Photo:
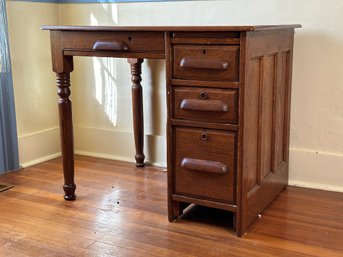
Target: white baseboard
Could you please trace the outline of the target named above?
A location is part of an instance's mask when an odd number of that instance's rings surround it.
[[[337,153],[323,152],[304,149],[290,149],[290,162],[289,181],[289,185],[332,191],[343,192],[343,154]]]
[[[54,154],[42,157],[42,158],[35,159],[31,161],[23,163],[20,165],[24,168],[26,168],[40,163],[51,160],[56,158],[61,157],[61,153],[57,153],[55,154]]]
[[[61,154],[60,150],[59,131],[59,127],[55,127],[47,129],[28,134],[19,135],[18,139],[19,149],[19,161],[21,166],[25,168],[51,159],[59,157]]]
[[[317,189],[321,190],[339,192],[343,192],[343,187],[341,186],[342,187],[333,186],[325,184],[313,183],[309,183],[302,181],[300,181],[290,180],[289,183],[290,186],[293,186],[305,188]]]
[[[343,154],[300,149],[294,148],[290,150],[290,162],[289,185],[340,192],[343,192]],[[135,150],[133,133],[130,131],[118,131],[106,129],[75,126],[75,153],[82,155],[108,159],[125,161],[134,163]],[[26,167],[40,163],[60,156],[59,128],[55,127],[33,133],[19,136],[19,153],[21,166]],[[162,167],[166,167],[166,140],[164,136],[145,135],[144,152],[146,156],[146,162],[154,166]]]

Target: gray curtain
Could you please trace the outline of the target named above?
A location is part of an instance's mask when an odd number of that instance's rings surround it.
[[[13,92],[13,88],[11,66],[9,48],[6,12],[6,0],[0,0],[0,172],[15,170],[19,168],[18,151],[18,144],[16,127],[15,112]]]

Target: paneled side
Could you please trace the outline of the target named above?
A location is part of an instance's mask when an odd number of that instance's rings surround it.
[[[273,102],[275,75],[275,55],[270,55],[262,57],[263,63],[263,82],[261,86],[260,93],[261,97],[260,98],[261,105],[260,112],[260,130],[259,128],[260,136],[260,160],[261,180],[266,176],[272,172],[272,150],[273,132],[272,134],[273,126]]]
[[[289,51],[285,52],[278,53],[277,64],[277,71],[278,73],[275,90],[274,105],[274,128],[273,165],[273,170],[276,171],[285,161],[285,145],[287,141],[286,125],[287,123],[285,119],[287,118],[286,112],[288,111],[286,98],[287,94],[287,87],[288,83],[287,79],[289,75],[288,63],[289,61]]]
[[[245,119],[246,123],[245,126],[246,136],[244,139],[244,160],[246,167],[246,176],[245,178],[248,192],[258,186],[260,177],[259,172],[259,155],[258,157],[259,149],[259,118],[260,110],[259,92],[262,79],[260,75],[263,69],[262,62],[262,58],[257,58],[249,60],[249,72],[247,76],[247,85],[253,89],[246,91],[246,96],[249,100],[248,112],[246,112]]]
[[[246,39],[245,80],[243,91],[244,100],[243,119],[243,126],[239,129],[243,129],[242,176],[243,184],[241,201],[242,211],[242,224],[239,231],[244,231],[267,206],[287,184],[288,176],[288,168],[289,114],[290,98],[291,62],[294,31],[290,30],[258,32],[249,32]]]

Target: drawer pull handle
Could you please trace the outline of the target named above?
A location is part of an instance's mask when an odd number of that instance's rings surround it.
[[[203,160],[197,159],[187,158],[183,158],[181,162],[181,167],[186,169],[195,171],[213,173],[220,174],[224,174],[228,173],[228,167],[224,164],[220,162]]]
[[[224,112],[222,113],[228,112],[228,105],[223,102],[219,100],[208,100],[190,99],[183,99],[180,105],[181,110],[195,111],[199,111],[218,112]]]
[[[108,50],[121,51],[125,51],[129,50],[129,48],[127,44],[123,41],[112,41],[110,42],[102,41],[99,40],[95,42],[93,46],[93,50]]]
[[[227,70],[229,65],[228,62],[219,60],[204,59],[198,58],[186,57],[181,58],[180,67],[185,68],[189,68],[206,69],[225,70]]]

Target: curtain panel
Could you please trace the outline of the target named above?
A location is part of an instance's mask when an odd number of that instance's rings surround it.
[[[14,101],[13,90],[12,75],[10,57],[7,25],[6,8],[6,0],[0,0],[0,172],[15,170],[19,168],[18,150],[18,145],[16,125]]]

